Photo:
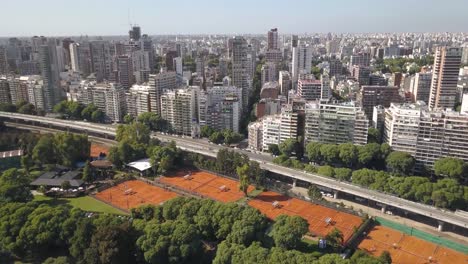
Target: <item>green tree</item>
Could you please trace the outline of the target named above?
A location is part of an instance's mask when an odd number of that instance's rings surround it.
[[[17,108],[14,104],[8,103],[0,103],[0,111],[7,112],[17,112]]]
[[[98,109],[97,109],[91,113],[90,121],[98,123],[104,123],[105,119],[105,114],[102,110]]]
[[[409,154],[405,152],[395,151],[391,153],[390,153],[386,159],[386,161],[387,169],[392,172],[396,174],[403,175],[408,175],[413,169],[415,163],[415,159]]]
[[[89,183],[93,181],[91,168],[90,165],[89,161],[86,161],[85,165],[83,169],[83,173],[82,178],[83,181]]]
[[[32,159],[30,155],[25,155],[21,157],[21,165],[23,169],[24,169],[27,174],[29,174],[30,169],[33,165],[33,163]]]
[[[44,264],[68,264],[70,263],[70,259],[68,257],[64,256],[62,256],[55,258],[51,257],[46,259],[43,263]]]
[[[224,141],[224,137],[222,133],[222,132],[217,131],[213,133],[212,133],[210,137],[209,136],[209,141],[214,143],[215,144],[220,144]]]
[[[280,152],[288,157],[291,157],[292,153],[296,153],[298,148],[299,143],[298,143],[296,139],[292,138],[288,138],[281,143],[279,144],[279,148]]]
[[[248,196],[248,188],[250,183],[249,174],[249,165],[247,164],[242,165],[244,166],[238,167],[237,167],[236,171],[239,177],[239,190],[241,191],[246,195],[244,196]]]
[[[390,264],[392,263],[392,259],[390,253],[387,251],[383,251],[379,257],[380,258],[378,258],[381,263],[382,264]]]
[[[310,199],[315,200],[323,200],[322,194],[320,193],[320,189],[315,185],[311,184],[308,189],[308,195]]]
[[[443,157],[445,158],[438,159],[434,164],[434,171],[437,176],[442,177],[446,177],[463,181],[466,181],[468,178],[467,174],[468,172],[466,163],[462,160],[458,158],[450,157]]]
[[[276,144],[269,144],[268,147],[268,152],[272,154],[273,155],[277,156],[281,153],[278,145]]]
[[[92,116],[93,112],[97,111],[98,109],[93,103],[89,104],[82,110],[81,115],[83,119],[90,121],[92,120]]]
[[[347,181],[349,181],[351,178],[352,174],[352,170],[348,168],[335,168],[334,171],[334,177],[340,180]]]
[[[54,144],[55,146],[54,138],[50,135],[43,135],[39,140],[35,146],[32,152],[32,159],[38,164],[42,166],[44,164],[51,164],[55,163],[56,159],[55,150]]]
[[[381,156],[381,147],[379,144],[375,143],[370,143],[363,146],[359,146],[358,149],[358,162],[360,166],[369,167],[371,166],[380,160]]]
[[[307,144],[306,149],[306,154],[309,160],[313,162],[319,163],[321,162],[323,158],[321,154],[321,150],[322,144],[318,142],[311,142]]]
[[[367,134],[367,142],[370,143],[378,143],[378,144],[382,143],[382,135],[381,135],[379,130],[375,128],[371,127],[370,127]]]
[[[339,156],[339,149],[337,145],[331,144],[325,144],[320,147],[320,151],[321,155],[326,163],[328,164],[332,164],[336,162],[338,160]]]
[[[271,233],[276,246],[286,249],[296,249],[300,244],[302,238],[308,231],[309,225],[307,221],[301,217],[296,216],[279,215],[275,220]]]
[[[29,103],[22,106],[18,109],[18,113],[24,114],[33,115],[37,114],[35,107],[35,106]]]
[[[343,234],[340,230],[335,227],[331,232],[327,234],[325,238],[327,242],[328,243],[334,247],[337,247],[343,244],[344,238]]]
[[[125,124],[129,124],[133,122],[134,121],[134,117],[131,115],[127,113],[124,117],[124,119],[123,119]]]
[[[120,125],[117,127],[116,136],[116,140],[119,142],[123,141],[127,141],[131,144],[138,143],[144,144],[148,144],[150,140],[150,131],[149,127],[144,124],[140,122],[134,122],[134,123],[127,125]]]
[[[103,226],[102,228],[98,228],[92,237],[89,246],[85,251],[83,259],[85,263],[114,264],[112,263],[131,263],[134,258],[133,254],[134,250],[133,251],[135,241],[133,239],[131,235],[133,231],[129,224],[123,224],[119,226]]]
[[[0,177],[0,202],[28,202],[33,198],[28,186],[29,186],[29,179],[25,174],[14,168],[4,171]]]
[[[346,143],[344,144],[340,144],[338,148],[339,148],[339,157],[342,163],[350,167],[354,165],[357,160],[358,156],[357,149],[352,143]]]
[[[242,139],[242,135],[241,135],[238,133],[233,132],[232,130],[226,129],[222,132],[224,140],[224,144],[229,145],[240,142]]]
[[[200,132],[201,137],[204,137],[209,138],[216,130],[209,126],[206,125],[201,127]]]
[[[324,176],[329,177],[334,177],[335,175],[334,168],[328,165],[324,165],[326,166],[320,166],[318,169],[317,173]]]

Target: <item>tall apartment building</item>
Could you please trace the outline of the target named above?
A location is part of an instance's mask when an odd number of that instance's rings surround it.
[[[303,73],[309,74],[311,72],[312,66],[312,50],[310,46],[303,44],[301,44],[296,47],[293,47],[292,58],[292,77],[294,82],[297,82],[298,79],[300,74]]]
[[[385,109],[384,120],[384,128],[383,139],[395,150],[406,152],[414,156],[416,151],[417,139],[422,108],[427,106],[424,104],[395,104],[393,102],[389,108]]]
[[[399,94],[399,88],[392,86],[362,86],[359,94],[358,95],[358,100],[368,119],[371,119],[372,117],[373,108],[378,105],[381,105],[385,107],[389,107],[391,103],[398,103],[402,102],[402,98]]]
[[[421,101],[425,102],[427,106],[429,103],[430,91],[431,87],[432,77],[432,73],[428,72],[428,73],[419,72],[421,73],[416,73],[414,77],[411,79],[410,90],[413,96],[413,100],[414,102]]]
[[[369,85],[370,81],[370,76],[371,72],[369,67],[360,66],[354,65],[356,66],[352,66],[351,73],[354,78],[361,86],[365,85]]]
[[[468,115],[465,113],[460,113],[450,110],[445,110],[439,109],[432,111],[422,102],[415,104],[392,104],[391,108],[386,111],[385,122],[384,140],[396,151],[404,151],[409,153],[415,157],[416,161],[416,170],[420,172],[433,167],[435,161],[443,157],[456,157],[468,162]]]
[[[36,75],[37,76],[31,76],[29,77],[27,82],[28,88],[28,102],[34,105],[36,110],[45,110],[46,104],[45,105],[44,86],[45,88],[44,82],[41,77]]]
[[[288,95],[289,90],[291,90],[292,84],[291,76],[290,75],[288,71],[280,71],[279,74],[279,80],[280,90],[280,94],[286,96]]]
[[[60,102],[63,96],[60,87],[60,73],[63,69],[63,58],[60,54],[60,50],[55,39],[49,39],[46,45],[42,45],[39,49],[39,57],[40,67],[42,78],[44,83],[43,90],[44,94],[45,112],[51,112],[53,108],[56,104]]]
[[[362,145],[367,144],[367,136],[369,124],[369,120],[362,109],[353,103],[332,103],[315,101],[307,103],[305,107],[305,132],[304,136],[306,145],[310,142],[319,142],[331,144],[337,144],[351,142],[354,144]]]
[[[349,67],[350,65],[350,72],[352,68],[354,65],[366,67],[370,66],[370,60],[371,58],[370,53],[363,52],[365,53],[360,53],[351,55],[350,60]]]
[[[89,82],[84,84],[82,88],[81,93],[78,97],[78,101],[84,105],[93,104],[99,109],[104,112],[107,121],[118,122],[122,122],[123,118],[127,111],[126,103],[125,90],[120,84],[114,83],[103,83]]]
[[[329,61],[329,74],[330,76],[341,75],[343,74],[343,65],[341,61],[335,57],[331,57]]]
[[[277,69],[276,64],[271,62],[268,62],[263,65],[262,64],[261,73],[261,83],[262,87],[265,83],[270,82],[276,81],[278,80],[277,73]]]
[[[10,88],[8,80],[4,77],[1,77],[0,80],[0,103],[7,103],[5,104],[11,103]]]
[[[242,90],[234,86],[215,86],[213,87],[208,87],[206,91],[200,91],[198,98],[198,121],[201,126],[208,126],[218,130],[229,129],[239,133],[239,124],[242,113]]]
[[[251,122],[248,126],[248,146],[250,149],[257,150],[262,150],[263,140],[263,125],[262,121],[259,121],[255,122]]]
[[[10,94],[11,100],[13,104],[16,104],[20,102],[28,102],[28,88],[29,80],[32,78],[39,78],[39,76],[19,76],[21,77],[9,78],[8,81],[10,90]]]
[[[150,91],[150,111],[161,115],[161,94],[167,90],[174,90],[177,88],[176,83],[176,73],[172,71],[168,72],[162,72],[158,74],[150,74],[148,83],[151,88]]]
[[[461,48],[449,47],[438,47],[435,54],[431,87],[430,91],[429,104],[429,109],[442,108],[453,108],[456,102],[458,77],[461,61],[462,52]]]
[[[128,55],[121,55],[116,58],[116,66],[118,82],[124,89],[128,89],[134,84],[133,63],[132,58]]]
[[[304,79],[299,79],[298,81],[297,92],[298,96],[306,100],[316,100],[321,98],[322,94],[322,84],[320,80]]]
[[[0,46],[0,74],[7,74],[9,70],[8,68],[7,53],[6,48],[4,46]]]
[[[237,36],[232,40],[232,84],[238,88],[242,89],[242,107],[243,111],[247,109],[248,101],[251,90],[253,76],[250,75],[249,68],[249,60],[247,56],[248,48],[246,40],[243,37]]]
[[[273,115],[269,116],[265,116],[262,120],[262,129],[263,133],[262,138],[262,148],[263,150],[267,150],[270,144],[271,145],[276,145],[280,144],[281,121],[281,119],[280,115]]]
[[[150,112],[151,107],[150,102],[150,91],[151,87],[148,85],[133,85],[126,93],[126,97],[127,113],[134,117],[136,117],[145,112]]]
[[[328,75],[327,74],[323,74],[320,76],[321,88],[321,99],[329,100],[332,96],[332,92],[330,84],[330,79]]]
[[[151,69],[150,58],[150,52],[142,50],[138,50],[131,53],[132,62],[133,70],[133,74],[134,82],[141,84],[147,82],[148,82]]]
[[[168,90],[161,95],[161,117],[169,122],[172,128],[176,133],[185,135],[196,136],[197,132],[196,128],[197,124],[196,108],[197,96],[197,89],[193,87],[185,89]]]
[[[272,49],[277,50],[279,49],[278,42],[278,30],[279,29],[275,28],[268,31],[267,40],[267,49],[271,50]]]
[[[292,105],[286,105],[281,109],[280,120],[280,140],[279,138],[280,143],[285,141],[286,140],[291,138],[296,139],[298,135],[298,113],[293,109]]]
[[[96,79],[99,83],[105,80],[108,80],[112,71],[112,60],[110,50],[110,46],[109,42],[100,40],[90,42],[91,67],[91,72],[95,73]]]

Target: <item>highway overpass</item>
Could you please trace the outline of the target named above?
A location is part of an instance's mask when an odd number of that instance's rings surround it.
[[[439,221],[439,230],[442,230],[443,223],[447,223],[464,228],[468,228],[468,217],[465,215],[460,215],[453,212],[399,198],[395,196],[364,188],[350,183],[344,182],[314,174],[300,171],[280,166],[273,163],[271,156],[263,154],[251,152],[239,149],[233,149],[237,152],[248,155],[250,159],[259,162],[263,169],[292,178],[295,180],[301,180],[332,189],[336,193],[341,192],[346,193],[374,201],[383,205],[385,211],[385,206],[391,206],[406,211],[421,215]],[[31,126],[46,127],[65,131],[85,133],[94,136],[101,136],[110,139],[115,138],[116,130],[116,125],[96,124],[78,121],[61,120],[52,118],[20,114],[14,113],[0,112],[0,119],[11,123],[26,124]],[[216,157],[217,152],[226,147],[213,144],[204,139],[193,139],[189,137],[177,136],[158,133],[153,133],[152,136],[166,142],[173,140],[177,142],[178,147],[184,150],[209,156]]]

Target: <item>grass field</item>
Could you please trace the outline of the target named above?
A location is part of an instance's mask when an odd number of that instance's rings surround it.
[[[60,198],[56,199],[49,197],[41,195],[37,195],[34,197],[34,201],[44,202],[53,205],[67,204],[80,209],[84,211],[104,213],[124,215],[124,212],[102,202],[94,198],[89,196],[85,196],[76,198]]]

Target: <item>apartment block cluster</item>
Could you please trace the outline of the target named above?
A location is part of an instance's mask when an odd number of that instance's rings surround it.
[[[320,50],[320,44],[314,45],[314,40],[302,43],[296,36],[291,36],[290,71],[277,69],[281,66],[267,58],[261,70],[262,87],[259,101],[255,108],[257,120],[248,126],[248,136],[249,148],[258,151],[267,151],[270,145],[277,145],[292,137],[305,145],[311,142],[337,144],[349,142],[359,145],[367,144],[368,129],[373,126],[384,135],[383,140],[391,145],[394,150],[408,152],[417,159],[417,171],[432,169],[434,163],[439,157],[452,156],[468,161],[466,149],[468,136],[468,98],[467,75],[468,67],[461,68],[462,63],[466,63],[468,51],[466,47],[427,44],[425,40],[415,41],[413,48],[396,44],[397,41],[389,39],[385,47],[371,46],[372,47],[355,46],[351,48],[341,38],[328,36],[324,50]],[[376,60],[380,59],[413,56],[413,52],[420,58],[434,53],[434,64],[417,70],[414,74],[397,72],[384,74],[374,70]],[[312,59],[320,56],[325,59],[318,64],[320,71],[317,77],[312,68]],[[268,32],[268,41],[277,38],[269,36],[277,33],[277,28]],[[453,111],[457,103],[461,103],[461,112]],[[342,58],[348,58],[349,62],[345,64]],[[416,66],[407,64],[408,69]]]

